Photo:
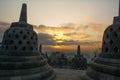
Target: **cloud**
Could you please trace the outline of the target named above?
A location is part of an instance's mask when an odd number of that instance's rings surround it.
[[[1,21],[0,22],[0,30],[3,30],[4,31],[10,27],[10,23],[5,22]]]
[[[108,25],[106,24],[100,24],[96,23],[92,23],[88,25],[90,26],[89,27],[94,31],[99,32],[103,32],[106,28]]]
[[[85,41],[71,40],[64,40],[60,43],[57,43],[55,39],[54,41],[54,37],[51,35],[43,33],[39,33],[38,36],[38,40],[39,44],[48,45],[79,45],[77,44],[84,45],[95,45],[101,43],[101,41]]]
[[[89,47],[83,47],[86,48],[91,48],[88,50],[94,49],[96,46],[101,44],[103,34],[102,34],[107,26],[106,24],[102,24],[92,23],[84,25],[82,25],[78,23],[67,23],[63,25],[62,25],[58,27],[59,26],[49,26],[43,25],[37,26],[33,25],[35,26],[33,27],[36,32],[37,32],[38,36],[38,42],[39,44],[48,45],[46,46],[51,45],[66,45],[64,46],[70,45],[68,46],[73,45],[77,45],[79,44],[85,46],[91,46]],[[4,31],[10,27],[10,24],[5,22],[0,22],[0,41],[2,41],[2,39]],[[94,46],[93,47],[93,48],[90,47]],[[86,50],[85,48],[84,50]]]
[[[71,23],[73,22],[69,23],[62,24],[63,27],[69,27],[73,28],[77,30],[81,30],[79,29],[83,30],[92,29],[99,32],[104,31],[104,30],[108,25],[109,24],[100,23],[96,23],[92,22],[84,25],[77,23]]]
[[[83,45],[93,45],[100,44],[102,42],[100,41],[86,41],[82,42],[75,40],[65,40],[61,43],[58,44],[61,45],[80,45],[78,44]]]
[[[39,33],[38,36],[38,40],[39,44],[50,45],[55,45],[57,43],[53,40],[53,36],[52,36],[48,34],[43,33]]]
[[[0,20],[0,25],[9,25],[9,23],[1,21]]]
[[[4,31],[2,30],[0,30],[0,41],[1,43],[4,33]]]
[[[75,35],[78,33],[76,32],[71,32],[73,33],[69,33],[63,34],[67,36]]]
[[[68,32],[75,29],[71,27],[72,28],[68,27],[66,27],[60,26],[62,27],[53,26],[49,26],[41,25],[37,27],[34,27],[34,30],[38,33],[46,33],[51,34],[53,32],[54,33],[56,31],[66,31]]]
[[[5,30],[8,29],[10,26],[10,24],[6,22],[0,21],[0,41],[1,43]]]
[[[101,43],[102,39],[103,33],[105,29],[108,25],[107,24],[99,23],[89,23],[85,25],[81,25],[80,23],[76,23],[70,22],[72,23],[66,23],[61,25],[61,27],[53,26],[40,25],[39,27],[34,27],[34,29],[38,34],[38,35],[42,36],[41,35],[43,36],[40,38],[39,38],[41,41],[41,43],[46,44],[51,44],[55,45],[53,44],[66,45],[75,45],[79,44],[86,45],[96,45],[100,43]],[[50,36],[48,37],[43,37],[44,36]],[[47,35],[44,35],[42,34],[46,34]],[[45,39],[46,43],[44,41]]]
[[[91,37],[91,35],[84,33],[80,33],[75,32],[71,33],[67,33],[63,35],[74,37],[75,36],[81,38],[85,38],[83,39]]]
[[[41,28],[39,27],[43,28],[47,26],[44,25],[40,25],[37,27]]]

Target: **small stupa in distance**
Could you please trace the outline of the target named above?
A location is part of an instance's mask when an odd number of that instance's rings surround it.
[[[83,70],[87,69],[87,59],[82,55],[84,54],[81,54],[80,44],[79,46],[78,44],[77,49],[77,53],[72,59],[72,68],[76,69],[80,69]]]

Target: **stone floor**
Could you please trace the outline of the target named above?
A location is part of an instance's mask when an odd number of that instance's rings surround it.
[[[55,80],[80,80],[80,77],[85,74],[86,71],[84,70],[80,70],[66,69],[54,69],[55,73],[56,71],[57,76]]]

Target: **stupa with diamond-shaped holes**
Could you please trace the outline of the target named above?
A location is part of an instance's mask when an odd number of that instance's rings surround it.
[[[27,23],[27,5],[25,4],[23,4],[20,17],[19,22],[16,22],[12,23],[9,29],[5,31],[1,46],[0,55],[0,80],[53,80],[55,78],[55,74],[53,70],[47,63],[47,62],[41,54],[38,49],[38,38],[36,33],[33,29],[33,26]]]

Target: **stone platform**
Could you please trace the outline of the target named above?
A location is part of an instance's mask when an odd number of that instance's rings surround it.
[[[80,79],[82,75],[83,76],[84,75],[86,71],[85,70],[81,70],[67,69],[63,69],[55,68],[54,70],[56,73],[56,79],[54,80],[82,80]]]

